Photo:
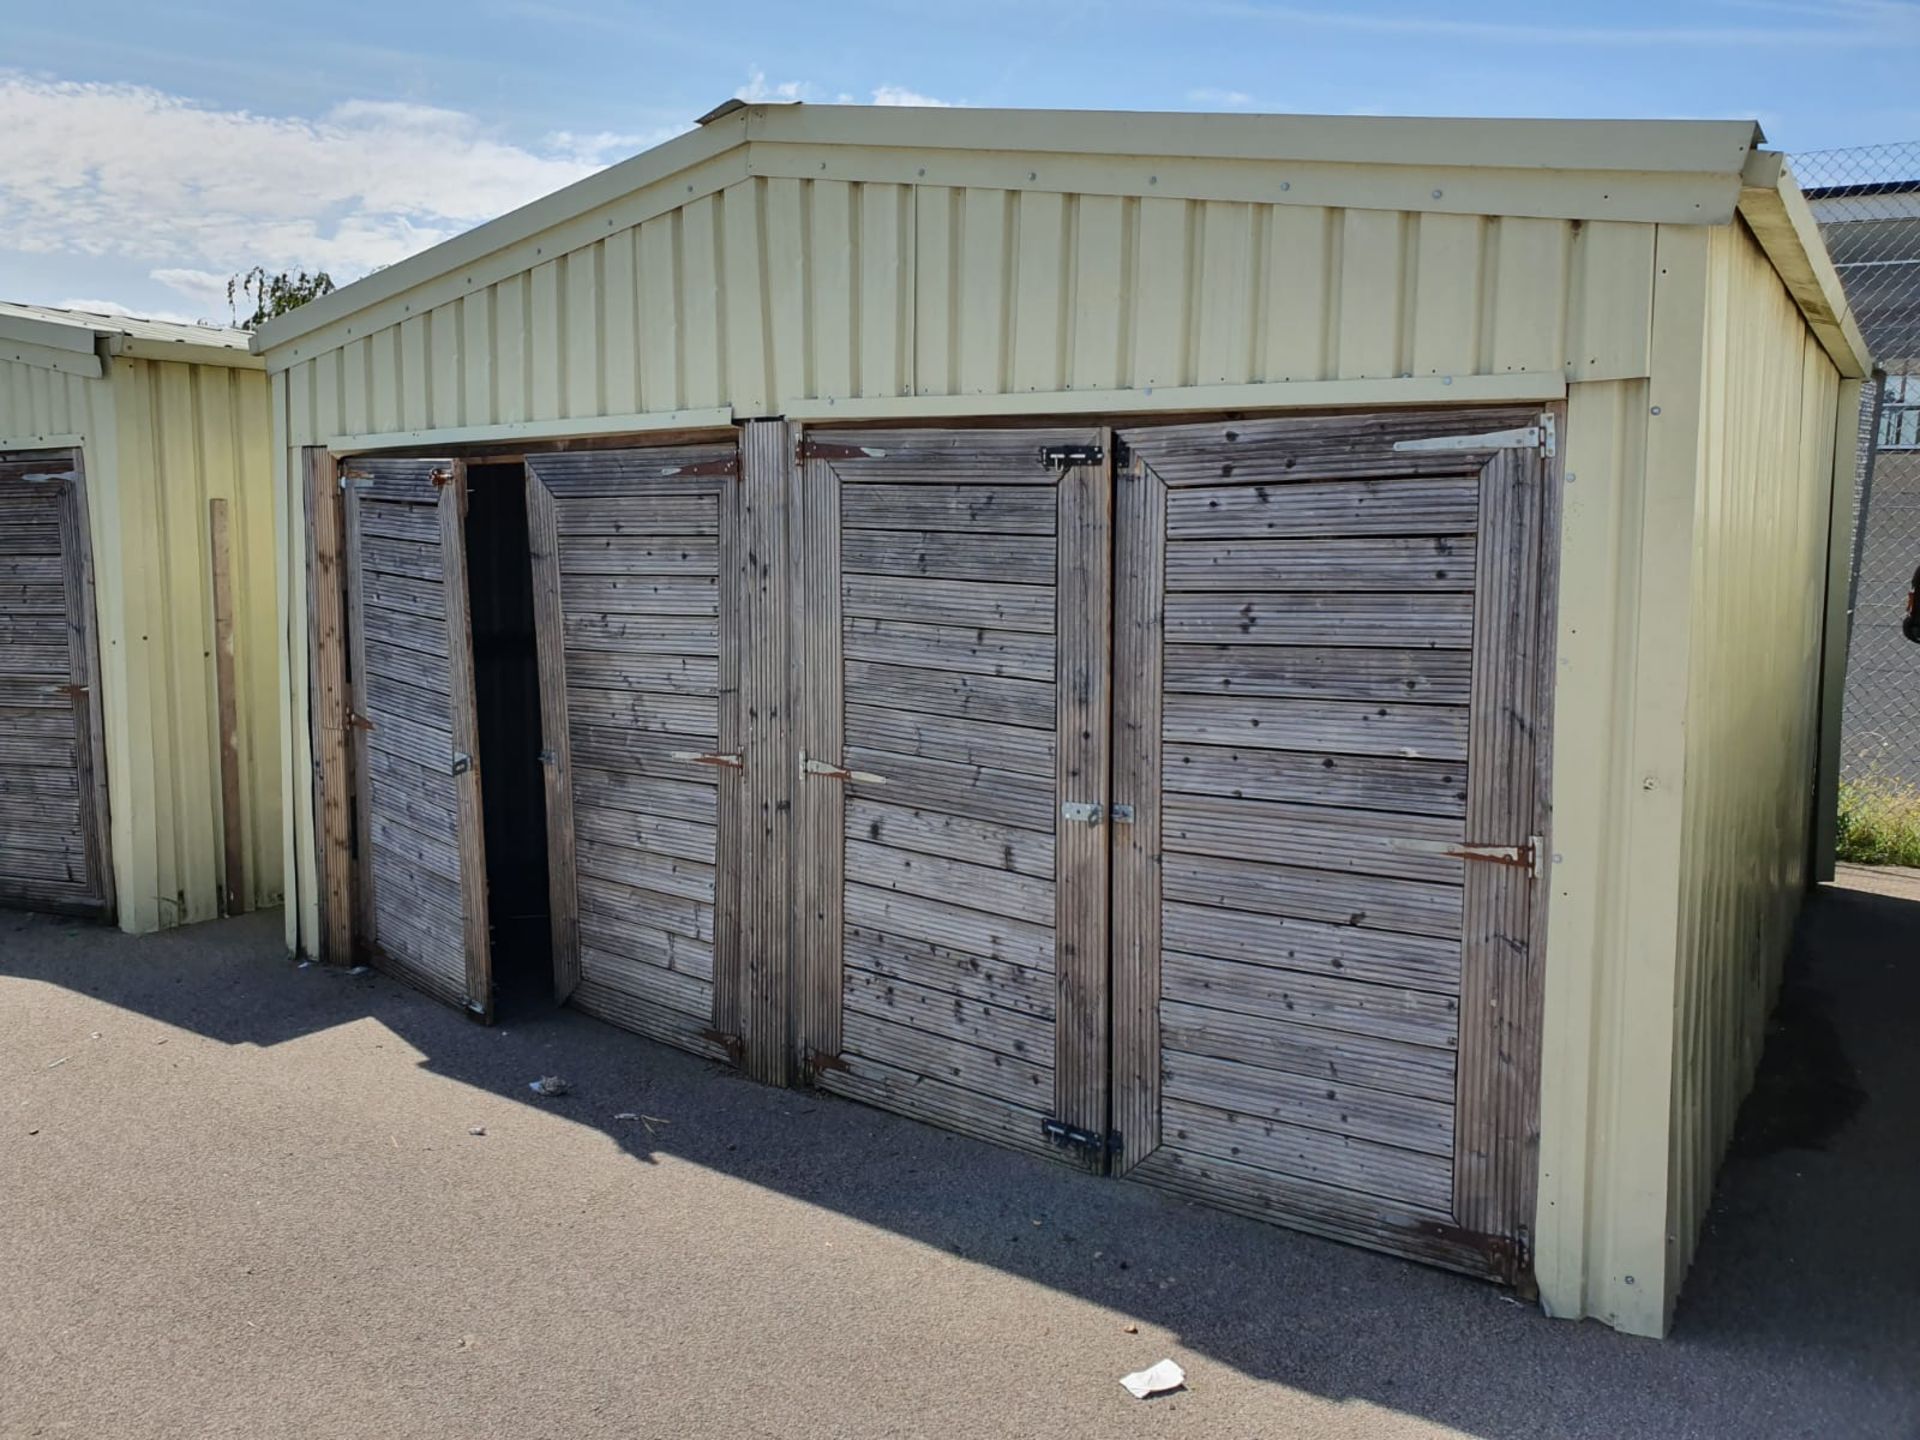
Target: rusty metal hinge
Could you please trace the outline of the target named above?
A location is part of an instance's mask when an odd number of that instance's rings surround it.
[[[339,485],[342,491],[369,489],[374,483],[374,477],[365,472],[342,469],[339,478]]]
[[[722,1031],[710,1027],[701,1031],[699,1036],[725,1049],[731,1062],[737,1066],[741,1063],[744,1053],[744,1039],[737,1034]]]
[[[696,462],[684,465],[661,467],[656,474],[662,477],[737,476],[740,470],[738,453],[731,453],[711,460]]]
[[[361,729],[371,732],[376,728],[373,720],[366,716],[350,709],[347,713],[345,724],[350,729]]]
[[[434,487],[439,488],[455,482],[455,471],[446,469],[436,468],[430,472],[429,478]]]
[[[815,776],[872,785],[884,785],[888,783],[885,777],[874,773],[855,770],[835,765],[812,758],[804,750],[800,752],[800,770],[803,776]]]
[[[809,1047],[802,1053],[802,1065],[809,1076],[815,1075],[822,1071],[833,1070],[850,1073],[850,1068],[841,1056]]]
[[[744,769],[744,759],[740,753],[711,753],[691,751],[672,751],[669,758],[685,762],[723,768]]]
[[[848,460],[874,458],[886,458],[889,452],[883,447],[842,444],[819,441],[804,435],[796,446],[796,455],[799,460]]]
[[[1506,846],[1464,844],[1447,848],[1443,853],[1449,857],[1469,861],[1498,864],[1524,869],[1535,879],[1542,878],[1544,871],[1544,845],[1542,836],[1531,836],[1524,845]]]
[[[74,701],[84,700],[90,693],[90,687],[84,684],[74,683],[68,683],[50,687],[51,692],[65,696]]]

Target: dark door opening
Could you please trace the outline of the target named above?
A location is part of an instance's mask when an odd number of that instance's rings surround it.
[[[469,498],[465,526],[496,1016],[503,1019],[551,1004],[553,996],[547,842],[539,683],[524,467],[517,463],[469,465]]]

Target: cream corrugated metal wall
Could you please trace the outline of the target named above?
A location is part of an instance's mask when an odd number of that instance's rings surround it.
[[[1679,960],[1676,988],[1668,1294],[1675,1293],[1689,1265],[1740,1103],[1750,1087],[1804,888],[1818,719],[1818,680],[1839,377],[1754,240],[1738,225],[1712,231],[1707,306],[1703,450],[1696,513],[1697,558],[1693,579]]]
[[[253,369],[112,357],[102,379],[92,380],[17,363],[0,364],[0,442],[79,438],[87,475],[94,559],[113,860],[122,928],[140,932],[216,916],[223,873],[208,500],[219,496],[229,501],[244,854],[250,905],[278,904],[283,888],[281,758],[270,418],[268,377]]]
[[[1299,381],[1534,375],[1544,382],[1642,376],[1648,373],[1655,225],[794,178],[753,178],[714,189],[631,225],[618,223],[640,201],[630,196],[522,246],[526,268],[432,305],[402,299],[376,309],[403,317],[374,327],[350,321],[300,342],[302,358],[273,377],[289,449],[275,454],[284,575],[305,576],[299,448],[340,439],[724,409],[744,418],[854,397],[1019,396]],[[302,899],[289,913],[288,945],[311,950],[319,932],[311,831],[311,739],[293,725],[295,756],[286,787],[291,884]],[[283,593],[289,624],[288,714],[308,713],[304,583]]]
[[[1659,228],[1650,378],[1570,387],[1553,770],[1554,818],[1542,1097],[1542,1167],[1536,1250],[1543,1298],[1553,1314],[1592,1315],[1637,1334],[1665,1333],[1738,1107],[1750,1083],[1802,889],[1809,831],[1838,375],[1759,249],[1739,226]]]

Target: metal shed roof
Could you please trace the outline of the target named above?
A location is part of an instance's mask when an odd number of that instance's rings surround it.
[[[100,357],[115,356],[257,369],[262,362],[249,351],[250,333],[237,328],[165,321],[73,309],[0,301],[0,355],[43,367],[98,376]]]
[[[928,109],[753,104],[716,108],[699,128],[270,321],[252,339],[261,355],[328,329],[294,355],[344,342],[344,321],[437,281],[458,281],[463,269],[525,246],[543,235],[646,190],[670,202],[683,175],[710,184],[715,175],[869,180],[1075,192],[1470,214],[1717,225],[1745,216],[1844,373],[1864,373],[1865,353],[1797,188],[1754,121],[1539,120],[1190,114],[1048,110]],[[583,243],[563,234],[555,245]]]

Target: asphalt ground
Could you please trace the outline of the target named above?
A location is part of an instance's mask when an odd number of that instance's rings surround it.
[[[108,1437],[432,1437],[1185,1436],[1920,1437],[1920,881],[1885,874],[1818,894],[1671,1338],[1658,1343],[1546,1318],[1495,1288],[1104,1181],[812,1092],[771,1090],[575,1014],[536,1005],[488,1030],[382,977],[297,967],[283,957],[280,916],[269,913],[140,939],[43,917],[0,915],[0,1435]],[[1186,1390],[1140,1402],[1118,1380],[1165,1357],[1186,1368]],[[572,1084],[565,1098],[536,1098],[527,1082],[556,1073]]]

